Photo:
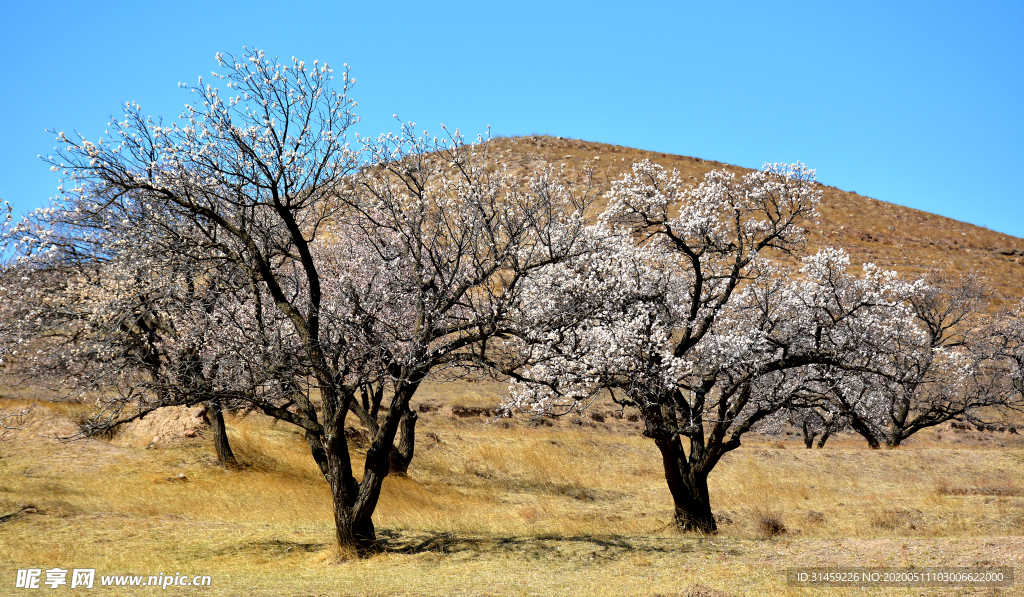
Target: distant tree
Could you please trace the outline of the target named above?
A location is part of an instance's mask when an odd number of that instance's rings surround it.
[[[987,339],[989,339],[992,352],[1002,365],[997,371],[1003,374],[1003,379],[1007,385],[1007,395],[1013,397],[1009,403],[1009,407],[1018,411],[1024,410],[1024,301],[1022,301],[1013,312],[1000,313],[994,320],[988,329]]]
[[[225,430],[222,409],[232,407],[232,396],[244,391],[251,377],[236,369],[239,346],[232,346],[219,333],[234,308],[248,298],[251,282],[212,257],[197,268],[197,261],[184,259],[177,252],[188,240],[189,229],[179,223],[143,212],[112,227],[105,219],[69,210],[45,210],[8,232],[23,253],[0,272],[0,286],[19,299],[0,304],[0,318],[15,330],[16,341],[1,343],[9,349],[22,347],[21,355],[9,360],[4,370],[8,378],[51,386],[56,391],[82,398],[103,394],[102,407],[82,428],[87,433],[104,433],[165,406],[205,403],[213,429],[214,443],[220,462],[227,467],[236,464]]]
[[[803,241],[801,224],[813,218],[820,193],[811,172],[801,166],[774,166],[739,177],[726,172],[711,172],[698,187],[686,188],[679,176],[646,161],[633,165],[633,172],[612,184],[608,207],[590,232],[591,250],[584,258],[546,268],[544,277],[535,277],[520,306],[523,334],[510,370],[515,378],[507,410],[532,415],[558,414],[583,409],[602,391],[610,391],[617,404],[637,409],[645,434],[659,447],[678,527],[703,532],[716,531],[708,494],[707,478],[724,454],[739,447],[742,435],[783,407],[815,380],[806,367],[815,363],[853,369],[871,369],[875,356],[907,332],[908,312],[900,303],[906,285],[887,273],[869,267],[862,279],[847,274],[848,260],[841,252],[826,251],[810,258],[797,278],[763,259],[768,252],[797,250]]]
[[[829,399],[834,416],[848,418],[852,428],[865,438],[871,448],[896,448],[918,431],[955,419],[966,418],[979,421],[996,408],[1021,408],[1020,397],[1007,382],[1012,364],[1000,353],[998,329],[1007,327],[986,313],[989,305],[987,288],[974,276],[952,278],[939,272],[930,272],[907,298],[918,334],[910,335],[887,354],[877,372],[843,372],[833,368],[821,373],[832,380],[822,392]]]
[[[531,272],[574,255],[590,193],[585,180],[574,186],[558,172],[539,173],[526,182],[487,160],[486,146],[464,144],[458,132],[441,139],[416,136],[410,124],[399,134],[366,141],[361,153],[349,148],[344,133],[355,120],[347,93],[351,80],[345,71],[340,92],[331,89],[332,72],[326,64],[283,63],[248,49],[243,56],[217,55],[222,71],[208,84],[191,89],[198,96],[176,124],[147,119],[136,104],[127,104],[123,120],[111,122],[112,141],[91,142],[62,133],[52,166],[65,173],[70,185],[56,204],[13,228],[10,235],[27,254],[8,267],[42,271],[49,254],[101,264],[109,258],[147,263],[132,247],[133,240],[158,240],[154,255],[167,264],[181,264],[181,277],[165,277],[166,265],[153,269],[156,285],[184,285],[185,292],[157,291],[189,327],[161,339],[189,347],[177,338],[202,337],[179,370],[216,388],[196,392],[179,383],[154,385],[149,375],[118,380],[123,393],[95,395],[104,408],[115,411],[220,398],[238,401],[303,429],[311,454],[331,487],[338,544],[364,554],[374,549],[376,537],[372,518],[385,476],[411,458],[415,415],[408,406],[418,387],[432,371],[472,364],[491,337],[504,334],[511,309]],[[345,434],[350,412],[366,425],[371,434],[361,481],[355,478]],[[138,294],[134,276],[114,275]],[[407,441],[394,445],[401,427],[407,429]],[[189,282],[202,290],[189,296]]]
[[[756,431],[770,435],[778,435],[784,432],[788,426],[795,427],[801,432],[804,445],[808,450],[814,447],[823,448],[825,444],[834,434],[849,428],[849,420],[823,400],[815,400],[807,401],[797,396],[792,396],[791,404],[766,418],[763,424],[756,427]],[[805,392],[812,384],[807,384],[804,389]]]
[[[17,337],[18,320],[12,320],[0,316],[0,367],[2,367],[5,361],[9,361],[12,352],[16,351],[13,338]],[[11,433],[22,428],[25,416],[30,412],[31,408],[26,408],[13,410],[0,407],[0,442],[8,439]],[[14,300],[0,283],[0,305],[7,304]],[[4,201],[4,209],[2,213],[6,220],[10,220],[11,205]]]

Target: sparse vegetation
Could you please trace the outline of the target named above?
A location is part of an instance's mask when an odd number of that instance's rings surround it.
[[[130,447],[98,440],[64,443],[43,436],[73,427],[67,408],[42,402],[27,420],[26,434],[0,462],[0,516],[15,514],[0,524],[0,566],[5,572],[25,566],[96,566],[98,573],[196,571],[214,576],[212,588],[194,594],[263,596],[325,594],[411,595],[452,594],[675,594],[693,582],[740,595],[803,595],[785,586],[784,569],[791,566],[956,565],[990,562],[1021,567],[1024,550],[1024,493],[1013,476],[1024,463],[1024,440],[1009,433],[956,445],[920,433],[899,451],[871,452],[856,435],[839,434],[823,450],[805,451],[798,435],[782,440],[752,437],[744,450],[728,454],[709,480],[712,499],[720,505],[718,536],[676,534],[654,445],[635,433],[636,424],[608,415],[606,424],[583,428],[567,421],[538,427],[490,425],[486,416],[454,417],[445,411],[452,405],[485,409],[501,389],[499,384],[455,382],[425,386],[419,399],[435,409],[420,414],[422,427],[438,437],[423,442],[407,477],[388,477],[381,496],[377,528],[386,551],[365,561],[339,559],[333,544],[329,491],[300,434],[261,415],[228,416],[229,433],[242,470],[221,469],[204,438],[185,439],[160,448]],[[762,525],[766,513],[783,525],[768,533]],[[12,410],[27,402],[3,402]],[[845,595],[840,588],[822,595]]]

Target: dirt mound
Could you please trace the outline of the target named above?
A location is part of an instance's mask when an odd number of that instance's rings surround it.
[[[935,427],[936,439],[941,442],[952,444],[979,445],[995,445],[1000,447],[1024,445],[1024,435],[1019,425],[1010,423],[1004,424],[985,425],[973,424],[957,421],[950,421]]]
[[[138,447],[158,447],[200,436],[209,426],[205,408],[201,406],[192,407],[166,407],[155,411],[138,420],[119,426],[112,441],[120,445]]]

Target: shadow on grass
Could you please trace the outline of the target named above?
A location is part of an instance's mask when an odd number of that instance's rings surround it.
[[[278,540],[255,541],[229,546],[213,551],[214,555],[220,556],[242,554],[258,554],[268,558],[283,557],[297,553],[310,553],[322,551],[330,546],[325,543],[301,542]]]
[[[458,555],[463,559],[508,554],[531,559],[555,559],[593,561],[612,561],[628,556],[689,553],[696,551],[734,555],[742,555],[734,546],[693,536],[665,537],[639,537],[635,536],[546,534],[534,535],[495,535],[393,530],[378,530],[377,553],[411,555],[423,554]],[[316,542],[300,542],[274,539],[266,541],[254,541],[233,545],[215,550],[214,555],[256,554],[269,559],[285,558],[296,554],[320,552],[331,548],[332,544]]]
[[[430,553],[481,556],[502,552],[541,558],[557,557],[562,558],[611,560],[630,555],[648,555],[682,553],[697,551],[720,552],[738,555],[736,548],[690,536],[668,537],[629,537],[614,535],[579,535],[551,534],[512,536],[508,535],[482,535],[383,530],[378,533],[378,542],[383,553],[411,554]]]

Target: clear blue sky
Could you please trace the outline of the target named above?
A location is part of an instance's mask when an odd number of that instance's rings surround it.
[[[176,116],[190,96],[175,86],[213,71],[215,52],[239,52],[244,44],[276,55],[352,65],[361,135],[394,129],[393,112],[432,131],[442,122],[472,135],[487,128],[504,135],[543,133],[694,156],[751,167],[770,161],[802,161],[817,169],[819,181],[864,195],[938,213],[1024,238],[1024,2],[555,2],[261,2],[184,2],[5,2],[0,14],[2,61],[0,151],[0,196],[22,210],[42,205],[55,193],[57,178],[37,158],[55,145],[47,126],[98,136],[123,101],[135,100],[151,115]]]

